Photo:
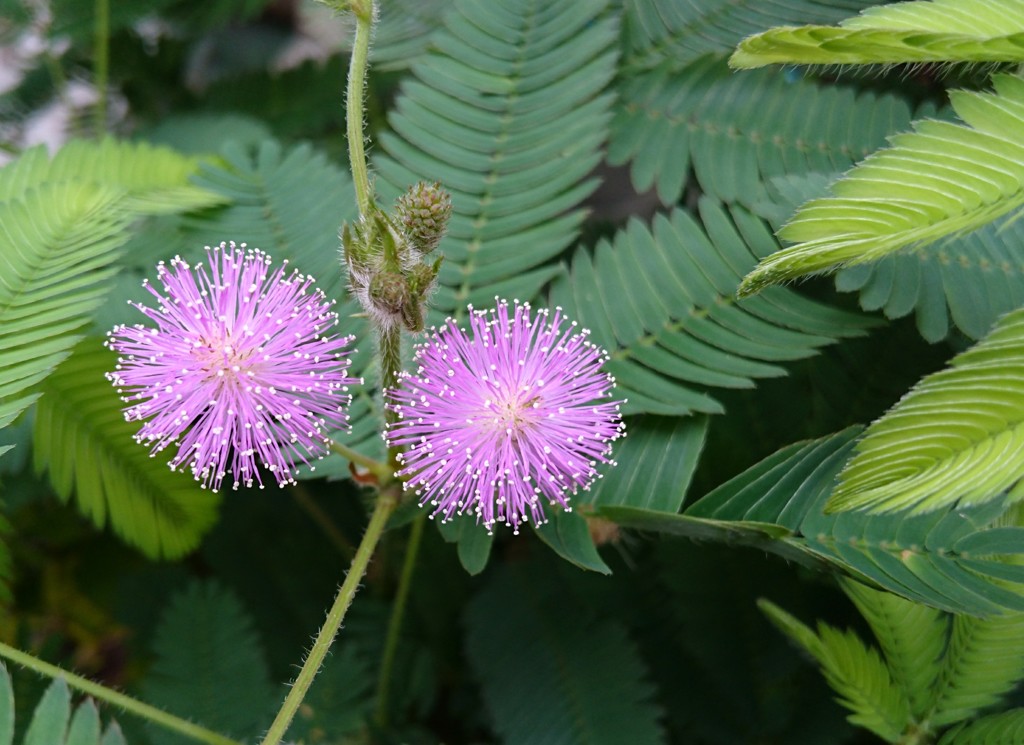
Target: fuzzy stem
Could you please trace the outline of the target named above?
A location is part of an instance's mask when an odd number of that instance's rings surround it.
[[[363,218],[368,217],[371,201],[371,195],[365,151],[364,118],[363,102],[365,91],[365,83],[372,26],[375,10],[373,0],[351,0],[350,6],[356,17],[356,29],[349,70],[346,100],[347,134],[350,163],[359,211]]]
[[[388,714],[388,702],[391,677],[406,604],[414,573],[425,522],[425,517],[421,514],[412,524],[398,587],[389,623],[378,682],[376,712],[375,716],[377,723],[382,729],[386,727]]]
[[[378,329],[381,372],[381,390],[386,402],[387,392],[398,388],[401,368],[401,330],[396,327]],[[396,447],[388,447],[388,463],[393,473],[397,475],[401,468],[399,460],[400,449]],[[385,404],[384,413],[385,424],[389,427],[397,421],[397,413]]]
[[[106,132],[107,120],[107,92],[109,73],[110,2],[110,0],[95,0],[94,9],[95,18],[94,29],[94,84],[97,90],[97,98],[94,111],[94,126],[96,139],[102,138]]]
[[[190,738],[208,745],[242,745],[238,741],[231,739],[97,683],[41,660],[4,643],[0,642],[0,656],[47,677],[64,680],[68,685],[96,699],[110,704],[123,710]]]
[[[321,667],[365,573],[370,559],[380,539],[389,518],[396,505],[399,486],[394,484],[381,491],[377,498],[375,508],[347,575],[303,665],[280,709],[263,740],[261,745],[278,745],[283,737]]]

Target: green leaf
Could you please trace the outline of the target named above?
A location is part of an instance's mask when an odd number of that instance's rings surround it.
[[[1024,221],[1012,220],[1001,226],[991,223],[967,234],[946,239],[931,250],[893,254],[870,264],[860,264],[842,269],[836,275],[836,288],[844,292],[859,291],[861,308],[868,311],[882,310],[888,319],[900,318],[914,311],[919,333],[930,343],[946,339],[952,324],[972,340],[984,336],[1000,316],[1024,304],[1024,287],[1018,266],[1018,248],[1024,240]],[[756,212],[780,223],[801,203],[824,193],[828,185],[838,174],[811,173],[774,179],[768,191],[778,191],[779,197],[756,206]]]
[[[661,712],[651,699],[652,690],[646,679],[646,670],[635,645],[620,622],[593,613],[581,601],[574,604],[573,618],[567,619],[563,613],[565,598],[573,591],[555,577],[531,575],[529,567],[503,566],[471,602],[466,615],[466,653],[480,683],[482,695],[496,732],[507,745],[546,742],[595,745],[628,743],[642,745],[665,742],[659,723]]]
[[[462,567],[471,575],[479,574],[485,568],[489,560],[494,539],[493,533],[489,533],[478,521],[474,515],[463,514],[445,522],[437,521],[439,531],[446,542],[457,544],[457,554]]]
[[[625,5],[625,34],[628,44],[627,62],[632,66],[649,67],[667,61],[680,66],[707,52],[729,52],[742,38],[771,26],[798,23],[834,23],[869,4],[874,0],[793,0],[783,3],[765,3],[758,0],[704,0],[698,3],[681,3],[676,0],[626,0]]]
[[[99,339],[87,339],[38,389],[45,394],[37,406],[33,437],[36,470],[47,469],[55,491],[66,502],[74,494],[77,507],[99,527],[109,523],[116,533],[150,557],[178,557],[194,549],[216,519],[219,496],[199,487],[188,474],[170,472],[162,460],[151,458],[147,448],[132,441],[140,425],[124,421],[119,397],[103,375],[115,367],[117,355],[104,349]]]
[[[641,193],[654,187],[662,204],[676,205],[687,185],[690,168],[703,192],[725,202],[739,202],[749,208],[768,197],[765,184],[773,179],[812,172],[832,173],[845,171],[858,160],[886,144],[887,135],[910,126],[911,110],[902,98],[834,86],[821,86],[811,79],[795,78],[780,69],[741,74],[730,71],[721,56],[704,56],[679,69],[672,62],[623,79],[620,88],[621,103],[611,124],[608,158],[613,165],[629,163],[633,187]]]
[[[823,513],[837,475],[853,449],[860,428],[852,428],[821,439],[789,445],[718,487],[688,507],[682,515],[625,507],[603,507],[598,514],[622,526],[756,547],[820,569],[827,567],[912,600],[948,611],[977,614],[1024,611],[1024,572],[1016,563],[1016,550],[1007,552],[1006,527],[992,527],[1007,509],[1000,500],[977,506],[950,508],[921,515],[902,513],[878,515],[863,512]],[[958,551],[960,544],[969,547],[971,551]]]
[[[837,338],[861,335],[874,321],[832,308],[783,289],[751,301],[735,301],[734,294],[741,277],[757,260],[754,247],[774,244],[766,225],[739,206],[728,210],[707,197],[699,202],[701,224],[680,208],[656,217],[651,231],[635,219],[610,242],[601,240],[592,254],[583,248],[575,252],[571,269],[552,285],[549,304],[563,307],[568,315],[590,330],[592,341],[611,353],[606,368],[616,377],[616,396],[627,398],[622,412],[673,415],[722,412],[722,405],[708,392],[708,388],[753,388],[753,379],[785,374],[778,363],[808,357]]]
[[[431,52],[412,66],[415,79],[404,82],[388,120],[393,131],[382,132],[378,141],[385,155],[376,158],[377,185],[384,197],[393,198],[418,180],[439,181],[452,195],[453,215],[441,249],[445,256],[433,305],[441,312],[463,312],[466,303],[491,304],[495,295],[531,300],[552,273],[532,273],[559,255],[575,239],[585,214],[580,205],[598,186],[591,173],[600,162],[613,97],[604,90],[615,73],[617,25],[606,0],[582,0],[572,3],[538,4],[524,0],[496,0],[485,5],[466,2],[452,4],[444,17],[444,27],[431,38]]]
[[[560,556],[580,568],[605,574],[611,574],[611,570],[600,556],[590,532],[587,519],[578,512],[551,509],[549,522],[541,526],[533,526],[538,537]]]
[[[811,200],[779,232],[780,238],[797,244],[769,256],[745,278],[738,293],[750,295],[772,284],[788,281],[807,274],[834,270],[838,267],[876,260],[907,247],[922,247],[949,235],[964,234],[1024,206],[1024,148],[1016,143],[1024,127],[1024,79],[1002,73],[993,77],[994,93],[959,91],[951,93],[952,106],[965,124],[927,120],[916,122],[914,131],[891,137],[891,146],[874,154],[832,186],[832,196]]]
[[[110,264],[115,260],[118,248],[125,242],[130,215],[120,208],[120,192],[111,189],[82,184],[46,184],[26,191],[24,197],[0,202],[0,306],[0,427],[5,426],[40,396],[33,387],[56,367],[79,338],[74,332],[88,322],[91,312],[101,303],[113,272]]]
[[[1002,743],[1010,744],[1024,740],[1024,709],[1017,708],[1007,711],[988,715],[963,726],[946,732],[938,742],[938,745],[998,745]]]
[[[704,416],[666,417],[641,415],[627,418],[627,436],[616,444],[614,454],[616,466],[602,466],[599,478],[590,491],[577,497],[578,502],[598,506],[623,505],[667,512],[677,512],[682,504],[703,450],[710,419]]]
[[[817,634],[768,601],[762,600],[758,605],[780,629],[804,647],[819,663],[828,682],[837,693],[839,702],[853,713],[848,717],[850,722],[870,730],[888,742],[897,742],[911,721],[910,708],[902,690],[896,685],[877,650],[868,646],[852,631],[842,632],[819,622]]]
[[[163,613],[153,641],[153,649],[156,659],[143,682],[143,691],[147,701],[215,730],[236,737],[254,736],[269,724],[277,698],[260,643],[249,616],[234,595],[213,582],[193,582],[184,591],[177,593]],[[156,744],[178,742],[168,732],[152,728],[149,734]]]
[[[970,349],[954,358],[946,369],[923,378],[893,409],[867,429],[828,503],[828,510],[869,509],[876,511],[911,509],[920,513],[952,505],[974,505],[995,499],[1024,476],[1024,309],[1006,315],[987,337]]]
[[[941,672],[935,683],[933,708],[928,719],[937,726],[944,726],[969,718],[979,711],[996,703],[1024,677],[1024,613],[1012,613],[984,618],[958,616],[954,618],[951,636]]]
[[[101,734],[100,716],[93,700],[86,700],[78,706],[71,720],[65,745],[98,745]]]
[[[949,626],[948,617],[936,609],[907,600],[889,592],[877,591],[857,582],[847,581],[841,586],[870,625],[882,649],[890,672],[894,680],[908,700],[911,714],[920,721],[925,718],[933,701],[933,686],[939,675]]]
[[[71,695],[66,682],[61,678],[52,682],[35,708],[32,718],[23,740],[23,745],[63,745],[71,713]]]
[[[810,25],[793,28],[777,28],[744,39],[729,61],[733,67],[750,68],[776,63],[819,64],[844,64],[955,62],[1018,62],[1024,59],[1024,13],[1016,0],[919,0],[869,8],[856,17],[841,22],[838,28]]]
[[[14,694],[10,676],[5,665],[0,664],[0,745],[12,745],[15,731],[15,707]]]
[[[190,182],[201,161],[197,158],[182,155],[167,148],[142,142],[121,142],[107,138],[98,143],[82,140],[71,140],[50,159],[45,148],[39,147],[26,151],[16,160],[0,171],[0,202],[25,196],[31,189],[64,182],[95,185],[117,190],[122,196],[124,209],[143,214],[161,214],[186,211],[215,205],[224,201],[218,195]]]

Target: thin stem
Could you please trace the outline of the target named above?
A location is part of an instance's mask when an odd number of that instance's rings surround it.
[[[368,217],[371,201],[371,195],[365,151],[364,134],[364,117],[363,102],[371,32],[375,10],[373,0],[352,0],[350,6],[356,17],[356,27],[348,80],[346,104],[347,128],[350,162],[360,216]]]
[[[95,15],[94,32],[94,84],[97,90],[97,99],[94,111],[94,125],[95,135],[98,139],[103,137],[106,132],[107,120],[107,93],[109,70],[110,4],[110,0],[95,0],[94,11]]]
[[[399,380],[399,375],[401,368],[401,332],[399,328],[393,327],[378,329],[381,373],[381,389],[386,401],[387,392],[398,388]],[[388,463],[393,473],[397,473],[401,468],[399,460],[400,449],[396,447],[389,447],[388,452]],[[385,424],[389,427],[397,421],[397,414],[390,408],[385,405],[384,414]]]
[[[298,504],[321,529],[341,555],[347,560],[351,561],[356,550],[345,537],[327,513],[316,502],[303,486],[300,484],[291,486],[291,492]]]
[[[381,462],[364,455],[341,443],[331,440],[328,445],[331,451],[344,457],[352,463],[358,466],[365,468],[376,476],[382,484],[386,483],[393,478],[393,469],[386,463]]]
[[[98,700],[106,702],[123,710],[207,745],[243,745],[237,741],[175,716],[157,708],[134,699],[100,684],[64,670],[8,645],[0,642],[0,655],[39,674],[52,678],[65,680],[68,685]]]
[[[280,709],[263,740],[261,745],[278,745],[285,734],[319,670],[349,608],[372,555],[388,520],[397,503],[398,485],[393,484],[380,492],[368,526],[345,579],[304,663]]]
[[[426,521],[423,514],[413,521],[394,604],[390,618],[378,682],[377,694],[376,721],[381,728],[386,727],[387,723],[390,682],[407,600],[412,581],[424,527]]]

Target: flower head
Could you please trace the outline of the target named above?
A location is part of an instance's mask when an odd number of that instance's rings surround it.
[[[144,285],[157,300],[157,308],[133,303],[154,325],[117,325],[108,335],[107,346],[122,355],[115,371],[106,375],[122,395],[127,420],[147,420],[135,440],[152,445],[153,453],[178,443],[177,455],[169,462],[173,471],[185,465],[204,486],[217,490],[230,471],[234,486],[263,484],[258,464],[270,471],[281,486],[294,481],[293,468],[325,452],[325,430],[346,425],[347,386],[358,381],[345,375],[349,362],[343,350],[352,339],[326,333],[339,321],[321,290],[313,289],[313,279],[281,266],[271,275],[269,258],[264,253],[230,243],[207,249],[208,265],[191,266],[179,257],[156,268],[163,291]]]
[[[440,330],[433,329],[425,342],[415,347],[416,373],[403,373],[399,389],[388,392],[389,406],[398,416],[385,435],[389,446],[403,446],[399,476],[406,478],[406,486],[421,494],[421,505],[430,502],[445,521],[465,512],[473,513],[490,530],[496,521],[516,529],[531,518],[538,524],[546,521],[541,498],[569,510],[569,494],[588,488],[597,476],[596,463],[610,463],[611,443],[624,433],[618,402],[610,400],[615,379],[600,370],[608,355],[587,340],[588,330],[577,331],[575,321],[568,325],[559,308],[551,316],[546,309],[532,314],[529,304],[500,302],[495,310],[470,312],[471,337],[450,319]]]

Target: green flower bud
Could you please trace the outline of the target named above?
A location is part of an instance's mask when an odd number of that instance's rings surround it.
[[[418,182],[397,200],[395,214],[409,240],[415,248],[425,255],[435,250],[445,233],[452,209],[450,194],[437,183]]]

